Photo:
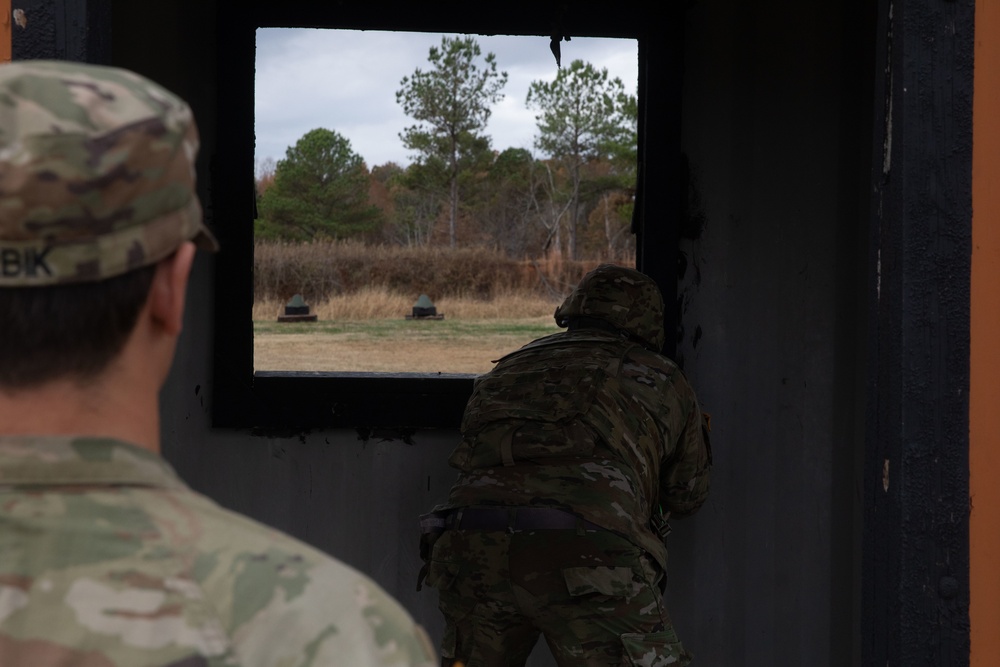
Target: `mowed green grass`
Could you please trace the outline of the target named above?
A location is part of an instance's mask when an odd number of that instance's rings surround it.
[[[447,318],[440,320],[408,320],[402,318],[359,321],[354,320],[334,321],[319,321],[310,323],[266,321],[255,320],[253,324],[254,335],[289,334],[342,336],[384,340],[388,339],[409,340],[416,338],[445,341],[458,341],[464,338],[510,336],[535,338],[559,331],[553,320],[541,318],[501,320],[460,320]]]
[[[323,321],[312,323],[282,323],[258,320],[254,322],[254,370],[285,371],[417,372],[422,373],[483,373],[492,369],[493,361],[537,338],[560,331],[550,316],[526,319],[470,319],[416,320],[394,319]]]
[[[406,319],[405,315],[412,310],[413,298],[379,288],[371,288],[360,293],[348,294],[310,305],[319,318],[317,322],[277,322],[277,316],[285,304],[273,301],[257,302],[254,307],[254,366],[255,370],[453,373],[481,373],[490,370],[493,361],[537,338],[559,331],[552,316],[557,302],[534,294],[512,293],[488,300],[461,298],[443,298],[437,302],[437,312],[444,314],[444,319]]]

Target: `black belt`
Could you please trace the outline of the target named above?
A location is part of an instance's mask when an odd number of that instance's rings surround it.
[[[563,530],[581,529],[590,530],[603,530],[602,527],[568,512],[553,508],[506,507],[502,508],[464,508],[451,512],[445,519],[445,528],[450,529],[496,531]]]

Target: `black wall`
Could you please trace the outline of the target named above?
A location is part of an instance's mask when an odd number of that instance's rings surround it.
[[[679,117],[645,118],[663,137],[680,137],[680,155],[667,139],[646,189],[677,173],[686,180],[662,184],[660,194],[687,190],[677,230],[653,232],[641,252],[649,269],[669,278],[678,253],[678,355],[712,418],[716,468],[712,497],[700,514],[673,526],[668,603],[681,636],[703,666],[967,664],[967,427],[967,402],[968,196],[966,103],[971,97],[971,3],[887,2],[869,5],[703,0],[689,4],[682,25],[644,25],[648,48],[671,51],[661,40],[679,40],[683,71],[658,73],[646,84],[660,96],[679,96]],[[215,328],[250,308],[213,291],[222,256],[197,260],[182,348],[163,395],[164,452],[193,487],[234,508],[309,541],[375,577],[438,637],[442,626],[432,591],[416,592],[415,516],[444,496],[453,476],[444,461],[457,436],[456,428],[420,429],[406,441],[343,429],[265,435],[211,427]],[[242,166],[249,147],[230,143],[219,101],[253,73],[219,38],[228,22],[240,20],[241,5],[221,1],[111,2],[111,49],[97,37],[59,42],[57,18],[31,21],[70,4],[38,1],[24,34],[15,33],[15,54],[106,59],[156,78],[191,101],[202,127],[201,185],[208,215],[223,242],[223,253],[247,252],[245,242],[226,243],[235,222],[215,201],[229,169]],[[532,8],[515,3],[496,13],[497,25],[512,26]],[[607,8],[610,26],[628,25],[631,3]],[[878,497],[885,458],[891,458],[891,495]],[[894,141],[892,173],[882,171],[887,135]],[[432,11],[460,12],[460,4],[444,2]],[[83,16],[103,6],[79,2]],[[552,664],[542,650],[530,664]],[[37,43],[26,37],[39,24]]]
[[[865,545],[863,560],[863,658],[866,664],[911,665],[969,665],[969,376],[973,66],[974,2],[885,2],[878,21],[876,102],[879,116],[873,139],[870,232],[876,288],[869,290],[869,348],[873,353],[869,367],[866,458],[864,467]]]
[[[683,330],[678,352],[712,419],[716,468],[712,499],[700,515],[674,528],[670,591],[679,629],[705,665],[850,665],[859,660],[860,462],[864,448],[865,292],[867,281],[867,171],[870,151],[873,24],[870,17],[836,4],[773,3],[757,5],[725,0],[705,0],[689,10],[685,30],[682,144],[689,170],[688,218],[682,243],[680,302]]]

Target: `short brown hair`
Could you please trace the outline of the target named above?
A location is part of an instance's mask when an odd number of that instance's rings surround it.
[[[41,287],[20,287],[0,289],[0,389],[21,390],[38,386],[50,381],[63,378],[85,382],[99,375],[120,352],[135,326],[139,312],[146,303],[156,268],[152,265],[101,281]]]

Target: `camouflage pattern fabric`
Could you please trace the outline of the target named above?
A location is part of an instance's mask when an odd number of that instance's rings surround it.
[[[538,340],[501,359],[491,372],[477,379],[462,422],[463,439],[449,460],[460,472],[446,503],[435,511],[475,505],[546,506],[562,508],[624,536],[654,556],[662,568],[666,569],[666,547],[650,525],[662,511],[679,518],[693,514],[708,497],[711,461],[704,419],[693,391],[676,364],[665,357],[601,331],[584,330],[554,334]]]
[[[656,667],[688,665],[690,658],[678,640],[662,602],[658,581],[663,575],[653,560],[632,543],[608,531],[541,530],[526,532],[510,532],[448,530],[437,540],[432,553],[427,581],[439,589],[439,606],[446,619],[447,627],[442,649],[445,664],[459,662],[466,667],[503,667],[523,665],[539,636],[543,635],[560,667],[617,667],[622,664]]]
[[[218,246],[202,221],[202,211],[195,190],[195,160],[199,137],[191,110],[185,102],[151,81],[123,69],[56,61],[25,61],[0,65],[0,287],[35,286],[105,279],[161,260],[187,239],[213,251]]]
[[[186,488],[162,459],[138,447],[108,439],[0,437],[0,665],[112,667],[179,666],[394,666],[435,664],[426,635],[404,610],[371,580],[308,546],[218,506]]]
[[[441,653],[468,666],[522,665],[542,632],[561,665],[686,665],[691,657],[682,650],[661,602],[668,553],[661,538],[668,532],[666,518],[693,515],[707,499],[712,461],[706,420],[689,383],[675,363],[653,350],[662,346],[662,301],[653,281],[629,268],[603,266],[590,273],[556,312],[557,323],[572,330],[542,338],[499,360],[491,372],[477,379],[464,414],[461,441],[449,461],[460,472],[446,502],[433,510],[439,518],[470,507],[547,508],[565,511],[597,526],[601,530],[538,530],[525,533],[454,529],[425,534],[421,548],[427,555],[427,582],[437,587],[447,626]],[[574,318],[595,318],[600,323],[574,328]]]

